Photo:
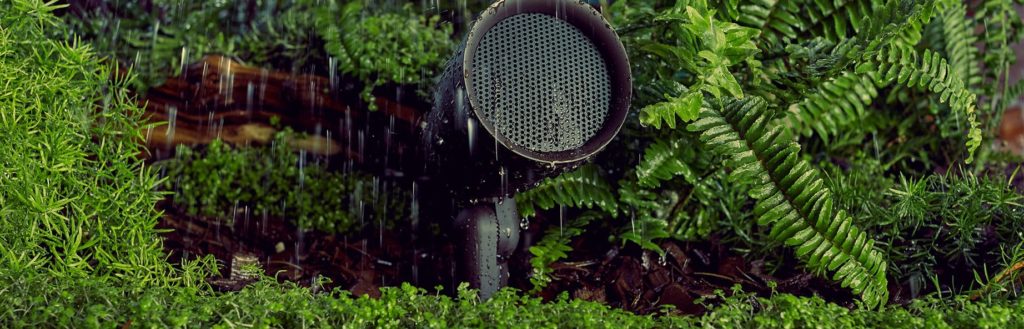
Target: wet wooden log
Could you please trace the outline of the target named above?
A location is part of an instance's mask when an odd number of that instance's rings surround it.
[[[244,65],[223,56],[204,56],[201,61],[189,65],[180,76],[170,78],[162,85],[149,90],[142,100],[146,107],[146,117],[152,122],[164,122],[146,132],[146,143],[154,160],[169,157],[177,145],[205,144],[217,138],[236,145],[267,143],[278,129],[285,126],[309,134],[309,138],[294,140],[291,145],[316,154],[342,158],[357,166],[371,171],[400,175],[421,166],[419,131],[422,117],[430,109],[423,106],[413,107],[382,97],[376,97],[377,111],[371,111],[354,96],[342,94],[330,79],[319,76],[276,71]]]

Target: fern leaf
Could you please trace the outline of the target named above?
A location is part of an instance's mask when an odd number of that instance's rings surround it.
[[[536,187],[517,194],[515,198],[520,214],[525,217],[531,217],[536,215],[537,209],[545,210],[553,208],[557,205],[573,207],[581,207],[592,208],[596,206],[614,216],[617,212],[617,203],[609,185],[599,173],[598,167],[592,165],[585,165],[573,171],[541,181]]]
[[[1012,1],[998,0],[985,0],[980,6],[976,8],[975,19],[984,29],[985,52],[983,58],[986,70],[986,80],[1000,80],[1000,76],[1005,74],[1008,69],[1016,59],[1015,49],[1008,46],[1020,40],[1022,19]],[[993,84],[990,88],[996,88]]]
[[[653,188],[658,186],[661,181],[669,180],[678,175],[683,175],[690,181],[694,181],[694,174],[691,168],[681,159],[682,151],[679,147],[678,142],[669,142],[664,140],[660,140],[646,148],[642,161],[638,164],[636,172],[639,184],[644,187]]]
[[[1011,104],[1016,101],[1019,101],[1021,96],[1024,95],[1024,79],[1019,79],[1016,83],[1009,87],[1008,87],[1006,92],[1003,97],[1007,99],[1007,101]]]
[[[739,10],[740,14],[736,22],[742,25],[758,29],[762,31],[762,38],[766,40],[769,45],[779,44],[782,40],[786,40],[796,38],[798,29],[802,28],[802,21],[798,18],[799,8],[798,4],[794,1],[778,0],[755,0],[744,4],[740,5]]]
[[[750,196],[757,200],[754,211],[760,225],[771,225],[770,236],[794,248],[798,257],[810,268],[818,272],[833,272],[833,279],[860,296],[870,308],[884,304],[888,297],[885,258],[873,247],[874,242],[862,231],[855,227],[850,216],[835,207],[831,193],[820,177],[819,172],[799,155],[800,146],[781,127],[771,125],[767,115],[765,102],[760,98],[750,97],[743,100],[732,102],[720,110],[701,108],[700,118],[690,125],[689,129],[701,132],[700,139],[717,153],[730,157],[727,164],[733,168],[733,179],[751,182]]]
[[[879,1],[865,0],[855,0],[853,1],[813,1],[817,6],[809,6],[808,15],[819,23],[811,27],[815,35],[823,36],[830,40],[837,41],[841,40],[855,33],[860,31],[864,18],[869,17],[880,8]]]
[[[920,37],[921,27],[931,19],[934,1],[911,2],[892,0],[887,1],[867,0],[817,0],[813,1],[782,0],[772,8],[775,8],[767,18],[767,26],[762,26],[764,38],[771,46],[800,37],[821,37],[833,42],[841,42],[856,35],[866,42],[887,42],[890,36],[877,38],[877,34],[892,34],[895,38],[903,40],[909,44],[916,44]],[[752,12],[745,22],[756,23],[761,16],[753,15],[759,11],[751,7]],[[873,30],[865,35],[865,30]],[[895,30],[892,25],[901,27]]]
[[[700,106],[703,101],[703,94],[697,90],[680,97],[672,98],[667,101],[649,105],[642,109],[640,116],[640,121],[643,125],[650,126],[660,129],[663,121],[670,129],[675,129],[677,118],[684,122],[688,122],[697,118],[698,113]]]
[[[980,69],[978,59],[978,49],[975,45],[977,39],[973,32],[973,26],[969,25],[966,6],[960,1],[954,2],[950,1],[949,8],[944,9],[939,17],[944,35],[945,46],[945,53],[951,65],[959,77],[970,80],[964,81],[969,89],[977,93],[977,87],[981,82]]]
[[[356,38],[345,38],[344,35],[350,33],[355,33],[355,22],[359,21],[358,15],[363,9],[362,5],[357,2],[352,2],[339,8],[335,7],[339,4],[333,3],[330,4],[330,9],[318,11],[316,17],[316,26],[328,32],[321,35],[324,39],[325,44],[324,47],[328,53],[335,57],[338,67],[347,73],[355,73],[361,62],[354,56],[359,52],[360,46],[351,42]],[[335,24],[340,22],[341,25]]]
[[[940,102],[948,103],[955,113],[966,115],[969,127],[966,145],[968,152],[967,163],[971,163],[976,149],[982,144],[982,134],[977,117],[975,104],[977,96],[969,91],[955,71],[941,55],[926,49],[919,62],[917,52],[909,47],[894,44],[888,47],[884,47],[877,52],[872,61],[865,62],[858,66],[857,71],[863,73],[873,71],[878,72],[876,84],[885,84],[893,81],[911,88],[919,88],[927,90],[939,95]]]
[[[867,115],[866,110],[874,99],[879,95],[874,83],[873,72],[859,74],[852,72],[847,72],[842,75],[823,84],[816,93],[810,95],[798,104],[782,119],[785,125],[791,127],[794,132],[807,136],[816,133],[823,139],[854,130],[860,121]]]
[[[603,214],[593,211],[587,211],[574,218],[565,226],[547,228],[541,240],[528,249],[533,256],[530,260],[532,267],[530,282],[534,285],[530,292],[537,293],[552,281],[551,274],[553,270],[550,265],[569,256],[567,254],[573,250],[569,245],[572,239],[584,233],[584,228],[593,221],[603,219]]]
[[[624,179],[619,182],[619,193],[622,204],[629,207],[630,224],[618,237],[623,243],[632,242],[644,249],[654,251],[660,254],[665,252],[652,240],[669,237],[667,217],[668,213],[665,208],[671,206],[659,202],[659,195],[653,191],[641,187],[634,181]]]
[[[861,0],[847,1],[840,0],[832,1],[824,0],[808,1],[788,0],[770,1],[757,1],[740,7],[741,16],[739,22],[745,25],[762,29],[764,39],[770,45],[776,45],[786,41],[795,39],[806,32],[811,32],[815,36],[823,36],[832,41],[838,41],[855,32],[859,31],[864,22],[864,17],[869,17],[876,8],[878,2],[869,0]]]
[[[646,250],[654,251],[660,255],[664,255],[664,251],[659,245],[654,242],[655,239],[663,239],[671,236],[667,229],[667,221],[649,216],[640,216],[632,221],[627,231],[622,232],[619,237],[623,244],[631,242]]]

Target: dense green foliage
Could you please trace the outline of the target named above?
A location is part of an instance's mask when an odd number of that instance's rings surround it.
[[[101,53],[110,55],[127,65],[131,65],[138,74],[138,89],[159,85],[169,76],[180,74],[183,67],[208,54],[219,54],[235,58],[247,64],[297,72],[326,72],[336,84],[338,74],[351,77],[363,84],[362,97],[369,102],[373,88],[389,83],[416,85],[424,97],[429,90],[429,83],[440,68],[446,55],[453,47],[450,24],[440,24],[437,17],[426,17],[414,12],[409,6],[394,8],[364,5],[357,1],[324,1],[302,0],[267,1],[200,1],[158,0],[152,2],[118,1],[68,17],[76,32],[95,44]]]
[[[852,219],[842,210],[834,210],[832,195],[810,163],[799,157],[799,146],[778,126],[771,126],[765,112],[766,106],[761,98],[751,97],[745,101],[732,103],[720,110],[701,109],[700,118],[689,127],[701,132],[700,140],[715,147],[717,152],[731,155],[726,164],[733,168],[730,179],[750,181],[754,187],[749,193],[757,202],[753,208],[760,225],[771,225],[770,237],[794,247],[798,256],[817,272],[835,271],[833,278],[863,297],[868,304],[873,306],[884,303],[888,298],[885,260],[873,247],[874,241],[852,223]]]
[[[1013,157],[996,156],[991,142],[1002,113],[1018,89],[1008,84],[1008,67],[1015,59],[1008,45],[1021,40],[1021,20],[1010,1],[985,2],[872,0],[854,1],[770,1],[653,0],[615,3],[606,10],[632,58],[637,119],[626,124],[623,146],[606,151],[589,170],[604,174],[587,189],[562,188],[579,180],[554,178],[538,187],[563,193],[533,193],[517,198],[522,209],[588,206],[599,201],[608,221],[619,223],[618,240],[661,252],[652,239],[667,237],[692,241],[715,236],[748,258],[763,258],[770,269],[794,256],[816,274],[827,275],[874,307],[887,302],[891,279],[912,287],[913,295],[930,288],[960,292],[988,279],[983,273],[977,281],[969,275],[1004,267],[999,246],[1011,246],[1021,239],[1012,233],[1024,224],[1017,191],[1007,184],[1002,170],[1021,161]],[[955,275],[942,264],[961,264]],[[985,56],[981,56],[975,41],[986,44]],[[780,244],[794,248],[779,257]],[[850,169],[850,162],[868,165]],[[534,254],[552,254],[539,249]]]
[[[524,214],[541,218],[557,208],[559,220],[532,249],[535,286],[548,281],[546,265],[570,256],[569,242],[587,229],[612,227],[612,240],[660,252],[655,238],[702,239],[715,235],[750,259],[761,257],[770,268],[790,256],[861,295],[867,307],[851,309],[813,297],[783,295],[761,298],[737,290],[703,298],[712,308],[703,317],[640,316],[594,303],[561,298],[545,302],[507,289],[486,302],[461,288],[457,299],[409,287],[382,289],[382,298],[353,297],[343,290],[320,293],[265,277],[238,293],[215,293],[203,284],[213,269],[210,257],[178,265],[167,263],[155,226],[160,214],[153,207],[163,196],[156,188],[165,183],[139,159],[140,111],[110,67],[69,34],[52,12],[60,7],[37,0],[0,1],[0,302],[1,327],[113,327],[117,326],[324,327],[763,327],[1008,328],[1024,324],[1024,302],[1000,297],[1016,296],[1021,271],[1006,272],[1024,261],[1022,197],[1005,173],[1021,160],[1000,154],[985,143],[1011,96],[1020,93],[1021,85],[1001,84],[1014,55],[1007,45],[1020,39],[1021,21],[1008,0],[969,5],[948,1],[750,2],[659,1],[619,2],[607,9],[634,60],[638,114],[624,131],[621,145],[613,145],[595,163],[546,181],[517,197]],[[189,178],[186,207],[221,215],[237,201],[271,213],[282,199],[299,206],[275,208],[315,228],[342,230],[351,225],[352,198],[318,212],[309,195],[359,195],[367,189],[359,175],[340,176],[301,162],[304,156],[281,148],[233,149],[214,142],[205,152],[182,150],[182,157],[166,165],[176,177]],[[900,305],[886,305],[887,286],[907,284],[916,296],[934,288],[940,293]],[[251,40],[236,42],[268,55],[301,56],[300,47],[264,48]],[[278,192],[252,192],[272,171]],[[234,17],[229,9],[210,14],[215,20]],[[167,67],[182,64],[181,45]],[[983,55],[974,50],[974,37],[987,48]],[[950,272],[951,267],[975,275],[971,279]],[[214,183],[223,176],[240,185]],[[780,256],[779,245],[792,246]]]
[[[409,286],[382,288],[381,298],[355,297],[344,291],[314,293],[290,283],[278,284],[266,278],[236,293],[210,294],[191,288],[157,288],[132,293],[102,281],[87,279],[61,280],[44,275],[22,275],[0,270],[0,283],[4,286],[0,302],[7,306],[0,313],[0,327],[117,327],[129,324],[134,327],[176,327],[333,328],[472,328],[476,327],[551,328],[787,328],[812,326],[818,328],[1012,328],[1024,323],[1024,302],[973,302],[962,299],[925,299],[916,301],[906,307],[889,307],[879,311],[846,308],[815,297],[784,295],[761,298],[735,291],[729,298],[721,294],[704,299],[712,310],[702,316],[641,316],[596,303],[559,297],[551,301],[525,297],[513,290],[502,290],[486,301],[480,301],[472,291],[460,288],[458,297],[454,298]]]
[[[859,161],[850,165],[848,175],[838,166],[827,165],[826,172],[830,173],[827,184],[835,193],[835,200],[873,234],[880,247],[891,258],[890,277],[910,288],[913,297],[929,286],[939,284],[942,291],[962,292],[974,283],[984,284],[989,278],[977,283],[972,274],[964,269],[976,269],[984,276],[994,276],[996,271],[1017,263],[1004,257],[1013,257],[1012,247],[1024,240],[1020,233],[1024,231],[1022,195],[1010,184],[1010,179],[955,174],[933,175],[916,178],[886,176],[878,162]]]
[[[346,233],[361,229],[362,224],[375,224],[390,228],[397,219],[404,218],[409,200],[407,193],[393,184],[358,172],[345,173],[329,171],[324,166],[313,161],[313,156],[292,150],[287,140],[293,135],[287,130],[276,134],[269,146],[232,148],[218,139],[207,145],[203,153],[179,145],[175,158],[163,161],[158,164],[168,178],[164,184],[165,190],[174,192],[170,200],[190,214],[230,220],[244,215],[246,211],[255,219],[265,215],[292,220],[298,227],[326,232]]]
[[[336,61],[341,73],[353,76],[366,83],[361,95],[368,100],[371,96],[372,88],[385,83],[422,84],[421,91],[428,89],[425,85],[442,70],[441,66],[447,54],[453,50],[450,24],[439,25],[439,16],[421,16],[413,12],[412,6],[408,4],[396,12],[366,16],[366,7],[358,2],[335,2],[325,4],[325,9],[316,11],[316,26],[325,42],[326,52]],[[421,93],[420,97],[427,98],[429,94]]]
[[[51,37],[63,24],[50,13],[56,8],[33,0],[15,0],[0,3],[0,139],[0,219],[0,268],[50,272],[58,278],[92,276],[102,277],[138,287],[153,285],[198,285],[208,273],[210,263],[204,260],[185,264],[183,269],[177,269],[166,261],[160,240],[154,228],[160,215],[153,204],[163,196],[154,189],[160,182],[151,168],[145,167],[137,155],[143,151],[138,142],[142,137],[140,122],[141,110],[122,87],[127,81],[109,81],[113,73],[108,65],[102,65],[89,46],[76,40],[67,42]]]

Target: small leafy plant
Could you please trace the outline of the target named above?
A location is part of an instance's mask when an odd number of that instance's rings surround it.
[[[375,104],[371,101],[373,88],[389,83],[420,85],[420,97],[427,98],[433,78],[443,69],[442,65],[453,48],[451,24],[441,24],[438,16],[421,16],[414,12],[412,6],[407,4],[397,11],[366,16],[367,8],[358,1],[347,2],[331,2],[316,12],[316,26],[325,42],[325,50],[337,64],[341,73],[353,76],[365,83],[361,95],[374,108]]]
[[[335,79],[338,74],[354,78],[362,84],[361,96],[373,108],[371,92],[374,88],[388,83],[415,85],[422,96],[429,94],[431,79],[440,71],[443,61],[454,45],[451,25],[440,23],[438,16],[424,16],[407,6],[397,8],[365,6],[360,1],[335,1],[291,0],[266,2],[234,1],[157,0],[150,2],[107,2],[95,8],[79,8],[75,14],[67,15],[67,19],[77,33],[93,43],[97,50],[131,66],[138,76],[135,86],[138,91],[159,85],[168,77],[180,74],[185,66],[208,54],[218,54],[234,58],[246,64],[294,72],[305,71],[328,75]],[[374,15],[365,15],[371,8]]]
[[[187,261],[179,267],[167,262],[155,226],[161,215],[152,205],[163,196],[155,189],[162,181],[138,156],[143,150],[138,142],[142,139],[141,110],[124,87],[130,81],[111,78],[116,69],[103,63],[90,46],[77,39],[66,41],[55,38],[65,27],[52,13],[63,6],[33,0],[0,1],[0,161],[0,266],[4,271],[46,272],[58,279],[92,277],[123,283],[125,289],[138,289],[149,286],[201,286],[213,268],[211,258]]]
[[[329,171],[321,165],[311,161],[304,153],[294,151],[287,145],[292,132],[286,130],[277,133],[269,147],[234,148],[219,140],[214,141],[201,152],[182,146],[178,146],[176,158],[164,161],[158,165],[165,170],[164,189],[174,192],[172,202],[190,214],[233,220],[247,212],[255,219],[266,215],[293,220],[300,228],[331,232],[345,233],[361,229],[364,224],[381,222],[388,228],[404,216],[409,196],[394,184],[358,172],[342,173]]]

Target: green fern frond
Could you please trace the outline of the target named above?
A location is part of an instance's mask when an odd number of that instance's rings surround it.
[[[1011,0],[985,0],[976,9],[974,17],[976,24],[983,28],[984,52],[982,59],[984,66],[982,81],[994,81],[995,83],[984,84],[983,90],[985,95],[995,95],[1008,92],[1004,88],[1009,85],[1010,68],[1017,61],[1017,55],[1015,49],[1011,45],[1020,41],[1024,35],[1024,20]],[[1003,97],[999,102],[996,97],[992,97],[988,104],[982,104],[981,108],[985,117],[997,117],[1009,104],[1009,98]],[[999,124],[992,119],[988,124],[989,128]]]
[[[815,133],[827,143],[835,136],[841,134],[848,135],[852,132],[870,129],[871,126],[864,125],[868,116],[873,115],[865,110],[878,95],[877,89],[888,86],[888,82],[880,80],[875,71],[848,72],[843,60],[838,60],[831,69],[839,75],[813,88],[814,93],[808,94],[798,103],[794,105],[782,120],[785,125],[792,127],[794,132],[806,136],[810,136]],[[912,46],[920,42],[922,27],[929,22],[934,14],[937,4],[928,0],[910,7],[890,0],[884,9],[880,9],[877,15],[859,23],[862,28],[858,37],[864,38],[863,42],[852,39],[845,39],[834,49],[832,58],[843,57],[848,61],[866,52],[873,52],[890,45]],[[857,48],[843,50],[839,46]]]
[[[647,216],[641,216],[631,221],[631,225],[623,232],[618,236],[623,244],[630,242],[635,244],[646,250],[654,251],[660,255],[664,255],[664,250],[653,240],[667,238],[671,236],[667,229],[668,224],[666,220]]]
[[[874,10],[880,7],[881,1],[863,0],[846,1],[840,0],[832,1],[763,0],[748,4],[741,5],[739,10],[741,14],[738,22],[746,26],[762,29],[763,39],[770,45],[776,45],[786,41],[795,39],[806,32],[810,32],[815,36],[822,36],[832,41],[838,41],[859,30],[864,22],[864,18],[869,17]]]
[[[360,62],[354,55],[359,46],[351,43],[356,38],[343,38],[344,34],[353,32],[345,30],[353,30],[358,20],[358,15],[363,9],[361,4],[357,2],[352,2],[340,8],[334,8],[317,12],[316,20],[318,28],[327,30],[327,33],[322,34],[325,44],[325,48],[337,61],[338,67],[347,68],[351,68],[350,71],[355,72],[360,65]],[[338,4],[332,2],[330,6],[335,6]],[[341,22],[341,26],[336,25],[335,22]]]
[[[688,164],[681,158],[683,150],[680,147],[678,138],[671,141],[660,140],[649,146],[644,152],[644,156],[641,162],[637,165],[636,174],[640,185],[644,187],[651,188],[659,186],[660,182],[665,180],[669,180],[678,175],[683,175],[689,182],[694,180],[694,173]]]
[[[677,118],[684,122],[688,122],[697,118],[698,112],[703,100],[703,94],[699,91],[693,91],[683,96],[674,98],[670,98],[666,101],[649,105],[642,109],[640,115],[640,121],[643,125],[650,126],[660,129],[663,122],[671,129],[675,129]]]
[[[665,252],[652,240],[670,237],[667,219],[672,205],[664,203],[659,194],[654,191],[640,187],[635,181],[624,179],[620,182],[618,191],[623,207],[629,207],[623,210],[629,218],[629,226],[624,227],[617,238],[623,243],[632,242],[644,249],[654,251],[660,254]]]
[[[779,44],[782,40],[793,39],[797,37],[797,30],[802,24],[798,14],[800,9],[798,3],[794,1],[781,0],[757,0],[740,5],[739,10],[740,14],[736,23],[749,27],[760,29],[762,32],[762,37],[770,45]]]
[[[860,30],[866,17],[870,17],[873,12],[881,6],[882,1],[862,0],[845,1],[841,0],[830,1],[826,0],[807,1],[791,0],[785,0],[773,1],[767,0],[748,5],[740,5],[741,14],[739,22],[748,26],[762,29],[763,37],[770,46],[794,39],[807,32],[814,36],[822,36],[832,41],[838,41]]]
[[[1006,92],[1004,96],[1010,104],[1016,101],[1020,101],[1020,97],[1024,94],[1024,79],[1019,79],[1016,83],[1009,87],[1008,87]]]
[[[983,58],[986,69],[986,77],[997,81],[999,76],[1004,74],[1008,67],[1014,62],[1016,58],[1014,49],[1007,46],[1020,40],[1021,34],[1021,29],[1024,24],[1013,3],[1005,0],[985,0],[976,10],[975,19],[984,29],[985,52]]]
[[[658,195],[649,189],[645,189],[639,186],[638,182],[630,180],[624,179],[619,182],[618,194],[623,207],[628,207],[632,209],[624,209],[624,212],[631,211],[634,213],[653,212],[662,207],[658,200]]]
[[[603,219],[604,214],[594,211],[587,211],[574,218],[564,226],[552,227],[548,228],[540,240],[528,249],[533,256],[530,260],[532,271],[530,275],[530,281],[533,286],[531,293],[537,293],[551,282],[551,274],[553,270],[550,265],[557,261],[567,258],[573,248],[569,245],[572,239],[582,234],[586,226],[593,221]]]
[[[944,36],[944,49],[949,62],[959,77],[968,79],[965,83],[969,90],[977,92],[977,87],[981,82],[980,69],[978,59],[978,49],[975,45],[977,39],[974,34],[973,27],[967,17],[967,8],[961,1],[950,1],[947,8],[943,9],[939,16]]]
[[[811,6],[807,13],[811,21],[817,22],[807,30],[814,36],[821,36],[836,43],[855,36],[864,37],[868,41],[883,40],[894,38],[905,44],[916,45],[921,38],[921,30],[931,19],[935,5],[934,1],[907,2],[895,0],[854,0],[850,1],[814,1],[818,6]],[[881,34],[892,35],[882,38],[874,38]],[[865,36],[861,34],[867,30],[872,30]]]
[[[822,37],[829,41],[839,43],[848,41],[854,37],[860,38],[855,42],[878,43],[887,43],[894,37],[907,44],[915,44],[921,39],[920,30],[931,19],[934,1],[911,2],[894,0],[857,0],[847,1],[843,0],[787,1],[783,0],[773,6],[771,12],[765,16],[763,7],[749,7],[750,13],[741,17],[741,22],[762,29],[762,38],[769,46],[776,45],[802,37]],[[767,24],[758,27],[757,23]]]
[[[935,5],[933,1],[928,0],[917,3],[909,4],[903,2],[889,1],[884,8],[859,22],[860,30],[855,36],[836,42],[819,37],[797,43],[790,43],[782,50],[778,49],[770,50],[767,55],[777,59],[764,61],[770,83],[769,88],[759,88],[749,92],[769,99],[777,99],[789,104],[802,101],[812,93],[821,90],[823,84],[848,72],[852,64],[869,54],[874,54],[881,48],[893,43],[908,44],[917,44],[920,39],[920,33],[910,33],[929,22],[934,13]]]
[[[884,47],[869,61],[860,64],[857,68],[857,72],[864,73],[873,71],[878,73],[876,83],[878,85],[889,83],[893,81],[911,88],[919,88],[927,90],[939,95],[940,102],[948,103],[955,113],[965,115],[968,121],[969,129],[966,145],[968,152],[967,163],[972,163],[974,152],[981,144],[982,135],[976,112],[975,102],[977,96],[969,91],[955,71],[941,55],[926,49],[920,61],[918,59],[918,54],[913,48],[894,44],[889,47]]]
[[[791,127],[793,131],[804,136],[810,136],[815,132],[823,139],[849,131],[857,126],[859,121],[867,115],[866,111],[874,99],[879,95],[874,83],[873,72],[859,74],[852,72],[847,72],[842,75],[823,84],[816,93],[810,95],[791,109],[782,120],[786,126]]]
[[[823,36],[830,40],[837,41],[841,40],[859,31],[865,18],[869,17],[882,7],[883,1],[862,0],[844,1],[822,1],[814,1],[814,5],[808,6],[807,14],[816,24],[809,27],[814,35]]]
[[[843,211],[835,209],[832,196],[816,169],[799,155],[800,147],[780,126],[771,126],[766,104],[761,98],[749,97],[746,99],[732,102],[720,110],[701,108],[701,118],[690,125],[689,129],[701,132],[700,139],[717,153],[729,156],[728,165],[733,168],[732,179],[750,182],[753,188],[748,194],[757,201],[754,211],[760,225],[771,225],[770,237],[796,248],[796,255],[812,269],[818,272],[835,271],[832,278],[859,295],[870,308],[882,305],[888,300],[885,258],[873,247],[874,242],[862,231],[855,227],[850,216]]]
[[[550,209],[558,205],[572,207],[581,207],[592,208],[596,206],[613,216],[617,214],[617,203],[610,186],[600,174],[596,166],[588,164],[573,171],[555,177],[544,179],[537,186],[523,192],[516,194],[515,198],[520,214],[525,217],[536,216],[537,208],[544,210]]]

